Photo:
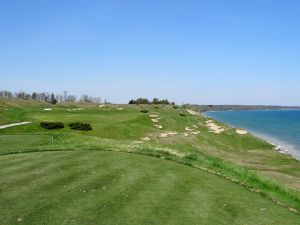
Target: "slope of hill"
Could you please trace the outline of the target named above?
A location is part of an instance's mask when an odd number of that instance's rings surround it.
[[[295,224],[299,223],[300,197],[300,162],[287,155],[280,154],[273,150],[271,145],[248,134],[238,134],[235,130],[216,121],[209,121],[201,116],[193,115],[181,107],[142,105],[108,105],[64,104],[52,106],[45,103],[31,102],[28,106],[23,102],[0,100],[0,125],[12,122],[30,121],[32,124],[0,130],[0,179],[2,183],[0,199],[0,205],[6,216],[0,216],[0,224],[11,224],[23,222],[25,224],[74,224],[148,224],[181,224],[197,224],[197,220],[208,224]],[[41,121],[64,122],[65,129],[48,131],[39,125]],[[68,123],[77,121],[91,124],[93,131],[76,131],[69,128]]]

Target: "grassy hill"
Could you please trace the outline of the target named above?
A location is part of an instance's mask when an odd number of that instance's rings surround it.
[[[10,100],[0,101],[0,125],[29,120],[32,124],[0,130],[0,180],[1,184],[0,207],[4,213],[0,216],[0,224],[160,224],[300,224],[300,217],[295,211],[300,210],[300,162],[288,156],[275,152],[269,144],[248,134],[239,136],[234,130],[216,121],[214,123],[224,128],[223,133],[213,133],[207,126],[207,119],[190,113],[181,107],[145,105],[110,105],[100,106],[93,104],[61,104],[53,106],[43,102]],[[60,130],[49,131],[39,126],[41,121],[63,122],[67,126]],[[66,124],[79,121],[92,124],[92,131],[76,131],[69,128]]]

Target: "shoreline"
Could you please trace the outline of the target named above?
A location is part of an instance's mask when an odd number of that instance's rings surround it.
[[[295,150],[295,148],[291,145],[275,138],[273,137],[268,136],[267,134],[263,134],[252,130],[241,127],[239,127],[247,131],[252,135],[257,138],[261,139],[265,141],[273,146],[273,150],[282,154],[286,154],[299,161],[300,161],[300,154],[299,152]],[[229,127],[237,129],[238,127],[232,124],[226,123],[218,120],[210,116],[205,114],[205,112],[199,114],[203,116],[203,117],[213,119],[219,122],[224,124]]]

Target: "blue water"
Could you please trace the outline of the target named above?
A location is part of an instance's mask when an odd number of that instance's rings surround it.
[[[300,110],[267,110],[265,111],[232,111],[212,112],[208,112],[204,114],[208,116],[220,121],[228,124],[235,127],[240,127],[248,130],[254,134],[270,141],[276,144],[285,146],[291,155],[292,155],[300,160]]]

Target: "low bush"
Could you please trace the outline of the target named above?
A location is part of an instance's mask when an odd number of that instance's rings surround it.
[[[141,110],[140,112],[144,113],[148,113],[150,111],[146,110]]]
[[[177,106],[173,106],[173,109],[178,109],[178,107]]]
[[[180,112],[179,116],[186,117],[186,115],[181,113]]]
[[[76,123],[69,123],[69,127],[72,129],[77,130],[81,130],[85,131],[92,130],[92,128],[90,124],[86,123],[74,122]]]
[[[61,122],[41,122],[40,125],[42,127],[49,130],[60,129],[64,128],[64,124]]]

